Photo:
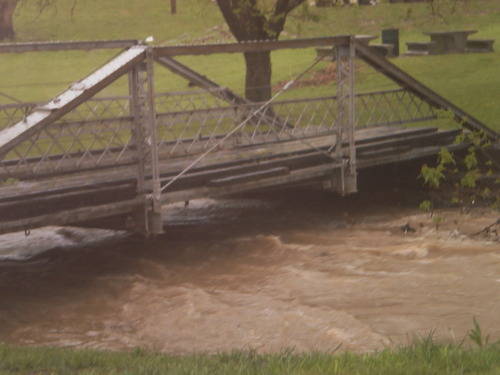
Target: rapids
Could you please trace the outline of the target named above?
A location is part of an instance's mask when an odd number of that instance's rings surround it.
[[[186,209],[183,204],[170,206],[165,218],[166,234],[148,241],[119,232],[51,227],[34,230],[27,238],[23,232],[0,236],[0,341],[24,345],[48,345],[113,349],[147,348],[170,353],[215,352],[243,349],[271,352],[289,348],[299,351],[314,350],[336,350],[372,351],[386,346],[406,343],[416,335],[425,336],[431,332],[440,339],[460,341],[471,327],[473,317],[478,318],[483,330],[495,338],[500,338],[500,245],[498,238],[471,235],[497,219],[498,213],[478,208],[468,213],[452,210],[438,212],[444,220],[436,230],[436,221],[404,202],[384,195],[366,194],[342,199],[319,191],[291,190],[283,192],[239,196],[230,199],[193,201]],[[407,223],[416,231],[406,233],[400,228]]]

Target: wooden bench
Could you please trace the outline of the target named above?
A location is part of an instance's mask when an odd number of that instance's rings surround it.
[[[466,49],[467,47],[467,52],[493,52],[494,50],[493,45],[496,41],[492,39],[479,40],[481,39],[470,39],[472,40],[467,40]]]
[[[435,46],[435,42],[406,42],[408,49],[407,55],[427,55],[432,54],[433,48]]]
[[[392,44],[373,44],[375,45],[370,45],[371,50],[373,51],[380,56],[385,57],[394,57],[394,45]]]

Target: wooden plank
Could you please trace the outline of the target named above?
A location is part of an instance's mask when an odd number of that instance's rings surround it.
[[[7,43],[0,43],[0,53],[20,53],[27,52],[50,51],[86,50],[101,49],[108,49],[129,48],[140,43],[138,40],[107,40],[105,41],[62,41],[40,42]]]
[[[136,196],[135,184],[121,184],[112,186],[95,188],[90,188],[56,194],[51,194],[27,197],[20,197],[16,200],[12,200],[4,202],[0,202],[0,210],[3,214],[0,218],[0,222],[10,221],[16,219],[21,219],[34,216],[38,216],[59,211],[79,208],[87,206],[93,206],[132,199]]]
[[[52,213],[24,219],[5,222],[0,222],[0,234],[24,230],[49,225],[63,225],[72,224],[84,221],[112,216],[116,215],[129,213],[145,204],[143,198],[136,198],[130,200],[95,206],[62,211]]]
[[[119,183],[111,185],[83,186],[68,188],[49,189],[44,191],[34,191],[29,194],[7,195],[2,196],[0,200],[0,209],[4,209],[14,202],[30,202],[30,204],[36,204],[36,203],[71,197],[77,198],[84,195],[106,193],[113,191],[122,191],[127,190],[134,191],[135,185],[133,182],[127,183],[119,182]]]
[[[464,111],[420,82],[386,59],[376,54],[367,47],[360,43],[355,42],[355,46],[357,55],[370,65],[383,74],[403,87],[407,89],[435,108],[449,110],[454,114],[458,123],[470,130],[478,130],[483,132],[488,136],[495,141],[500,140],[500,134],[495,131],[468,113]]]
[[[439,129],[434,127],[407,128],[403,128],[384,127],[380,128],[368,128],[361,130],[356,130],[356,144],[359,145],[392,139],[396,139],[411,136],[423,134],[435,134]],[[371,131],[375,130],[375,133],[371,134],[366,132]]]
[[[37,129],[58,120],[67,113],[85,101],[89,99],[102,89],[117,79],[126,72],[134,65],[144,59],[147,47],[143,46],[134,46],[117,56],[83,80],[76,83],[57,97],[42,107],[36,109],[23,120],[19,122],[15,125],[0,131],[0,156],[4,155],[14,147],[35,133]]]
[[[275,176],[285,175],[290,173],[290,169],[286,167],[276,167],[276,168],[259,171],[241,174],[231,176],[212,180],[209,182],[209,186],[221,187],[245,182],[254,181],[264,178]]]
[[[154,51],[155,57],[166,56],[193,55],[202,55],[220,53],[235,53],[256,52],[289,49],[305,48],[325,46],[344,45],[348,44],[350,40],[350,36],[339,36],[315,38],[284,40],[252,41],[237,43],[216,44],[196,45],[162,46],[155,47]]]
[[[453,139],[463,131],[461,130],[449,130],[436,133],[427,133],[414,135],[381,141],[368,143],[357,147],[357,152],[361,154],[367,151],[374,151],[386,148],[387,147],[393,147],[399,145],[404,145],[413,146],[417,144],[421,144],[427,142],[439,142],[444,139],[448,138]]]
[[[331,159],[323,153],[314,151],[308,153],[271,159],[264,161],[254,161],[240,164],[235,166],[204,170],[197,172],[188,173],[178,179],[177,184],[167,191],[177,190],[198,184],[201,185],[213,179],[239,174],[258,172],[267,169],[271,169],[281,167],[285,167],[288,169],[298,169],[324,163],[331,162]],[[161,180],[165,184],[171,181],[174,176]]]
[[[442,147],[441,145],[439,146],[430,146],[416,149],[412,149],[411,151],[382,156],[382,157],[366,159],[358,159],[358,168],[360,169],[383,165],[390,164],[407,161],[424,158],[438,154]],[[462,150],[468,147],[468,145],[462,144],[447,145],[448,150],[451,152]]]
[[[267,178],[256,181],[251,181],[224,187],[202,187],[163,194],[161,198],[162,204],[167,204],[199,198],[208,197],[217,197],[254,190],[280,185],[284,185],[301,181],[320,179],[330,175],[334,171],[341,168],[341,164],[330,163],[330,164],[317,166],[296,171],[292,171],[287,175]]]

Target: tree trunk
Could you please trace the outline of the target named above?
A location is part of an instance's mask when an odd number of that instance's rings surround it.
[[[270,51],[266,51],[262,52],[249,52],[244,54],[246,66],[245,98],[253,102],[264,102],[271,98],[272,91],[271,82],[272,69],[271,62]]]
[[[14,39],[15,35],[13,22],[13,18],[14,14],[18,1],[19,0],[0,0],[0,40],[10,39]]]
[[[259,40],[278,40],[280,34],[285,24],[286,15],[306,0],[273,0],[274,6],[272,12],[267,13],[260,8],[258,4],[258,0],[216,0],[225,20],[227,23],[231,32],[239,42]],[[261,52],[252,52],[244,53],[246,68],[246,75],[245,98],[253,102],[259,102],[266,101],[271,98],[272,89],[271,86],[271,64],[270,51],[265,51]]]

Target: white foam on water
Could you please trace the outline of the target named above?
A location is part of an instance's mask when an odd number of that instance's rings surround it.
[[[50,226],[32,230],[29,232],[18,232],[0,235],[0,261],[25,261],[50,250],[57,248],[73,249],[102,242],[111,239],[117,239],[126,235],[125,232],[119,232],[110,230],[92,229],[69,227],[60,227]]]
[[[255,199],[213,199],[205,198],[203,199],[195,199],[188,202],[178,202],[165,206],[166,210],[163,218],[169,225],[197,223],[203,222],[208,223],[225,219],[232,217],[243,212],[248,213],[248,209],[264,209],[270,207],[269,203]]]

